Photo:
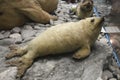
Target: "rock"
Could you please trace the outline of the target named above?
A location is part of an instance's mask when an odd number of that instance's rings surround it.
[[[22,30],[21,33],[23,39],[30,38],[28,37],[33,37],[36,33],[36,31],[34,30]]]
[[[102,75],[103,80],[108,80],[108,79],[113,77],[113,75],[110,71],[106,70],[105,70]]]
[[[2,46],[6,46],[16,43],[13,41],[15,40],[11,38],[8,38],[0,40],[0,45]]]
[[[3,39],[4,38],[3,34],[0,33],[0,39]]]
[[[14,39],[15,43],[21,43],[22,42],[22,38],[20,34],[18,33],[13,33],[15,34],[11,34],[9,37]]]
[[[17,38],[21,36],[19,33],[15,33],[13,34],[12,34],[8,37],[13,38]]]
[[[46,24],[45,27],[50,27],[51,25],[50,24]]]
[[[0,80],[15,80],[15,76],[17,72],[17,68],[16,67],[13,67],[9,68],[3,72],[0,73]]]
[[[10,33],[10,31],[7,31],[3,33],[4,37],[7,38],[9,37]]]
[[[24,38],[25,39],[21,42],[27,42],[35,38],[36,37],[28,37]]]
[[[0,62],[3,57],[4,59],[5,54],[10,50],[8,48],[4,46],[0,46]],[[1,61],[1,63],[2,63],[2,62]]]
[[[80,80],[95,80],[99,77],[101,77],[102,73],[102,63],[97,62],[99,63],[98,64],[94,63],[90,63],[90,65],[87,65],[83,73],[81,78],[83,78]]]
[[[36,30],[40,30],[42,28],[38,25],[35,25],[34,28]]]
[[[120,80],[120,74],[117,74],[117,79]]]
[[[58,20],[59,21],[54,21],[54,25],[60,24],[65,22],[64,21]]]
[[[28,30],[33,30],[33,29],[31,25],[25,25],[24,24],[23,29]]]
[[[12,29],[12,33],[18,33],[22,30],[18,27],[16,27]]]
[[[36,24],[40,27],[45,27],[45,24]]]
[[[115,78],[110,78],[112,79],[108,79],[111,80],[118,80]]]
[[[6,31],[3,30],[1,31],[0,32],[2,34]]]
[[[95,80],[104,80],[100,77],[99,77]]]

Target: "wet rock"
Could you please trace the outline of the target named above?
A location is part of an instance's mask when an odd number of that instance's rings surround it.
[[[18,27],[16,27],[12,29],[12,33],[18,33],[22,30]]]
[[[22,30],[21,33],[22,38],[25,39],[31,37],[33,37],[36,33],[36,31],[34,30]]]
[[[17,71],[16,67],[12,67],[10,68],[9,68],[3,72],[0,73],[0,80],[15,80],[15,76]]]

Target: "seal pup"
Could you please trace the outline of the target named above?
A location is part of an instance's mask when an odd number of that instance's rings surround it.
[[[104,20],[104,18],[96,17],[90,17],[92,18],[87,18],[79,21],[77,22],[71,22],[60,24],[57,25],[47,29],[46,31],[42,33],[37,37],[35,38],[26,45],[26,46],[15,49],[17,48],[11,47],[11,51],[10,53],[6,55],[6,59],[9,59],[16,56],[22,56],[14,61],[8,61],[7,64],[14,65],[18,67],[17,77],[21,77],[24,73],[32,64],[35,59],[41,56],[51,55],[60,54],[64,53],[75,52],[73,55],[73,58],[77,59],[81,59],[86,57],[89,56],[89,55],[91,51],[91,47],[95,42],[101,30],[102,25]]]

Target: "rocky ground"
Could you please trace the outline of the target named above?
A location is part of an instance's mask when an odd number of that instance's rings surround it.
[[[71,58],[72,53],[68,55],[67,54],[65,55],[49,56],[41,58],[35,61],[33,65],[28,69],[22,80],[120,80],[120,73],[119,69],[114,60],[112,57],[112,48],[109,46],[108,45],[106,40],[103,36],[98,42],[97,40],[90,56],[87,58],[83,60],[75,60]],[[75,15],[70,15],[69,10],[73,4],[68,4],[64,1],[62,1],[60,0],[58,7],[58,8],[55,12],[55,14],[60,18],[56,21],[50,21],[50,24],[46,24],[32,23],[28,23],[22,27],[16,27],[11,30],[5,31],[0,31],[0,80],[16,80],[15,77],[17,71],[16,67],[7,67],[7,65],[5,63],[6,60],[5,60],[4,56],[10,51],[8,47],[8,46],[12,44],[16,44],[22,46],[38,35],[45,30],[51,26],[54,25],[66,22],[77,21],[78,21]],[[105,3],[105,0],[94,0],[95,5],[98,9],[100,15],[103,16],[108,15],[110,11],[111,7],[110,5]]]

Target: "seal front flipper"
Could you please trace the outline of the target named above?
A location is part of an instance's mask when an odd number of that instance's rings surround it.
[[[73,56],[73,58],[78,59],[82,59],[88,56],[89,56],[90,52],[90,46],[88,45],[89,46],[84,46],[76,52]]]

